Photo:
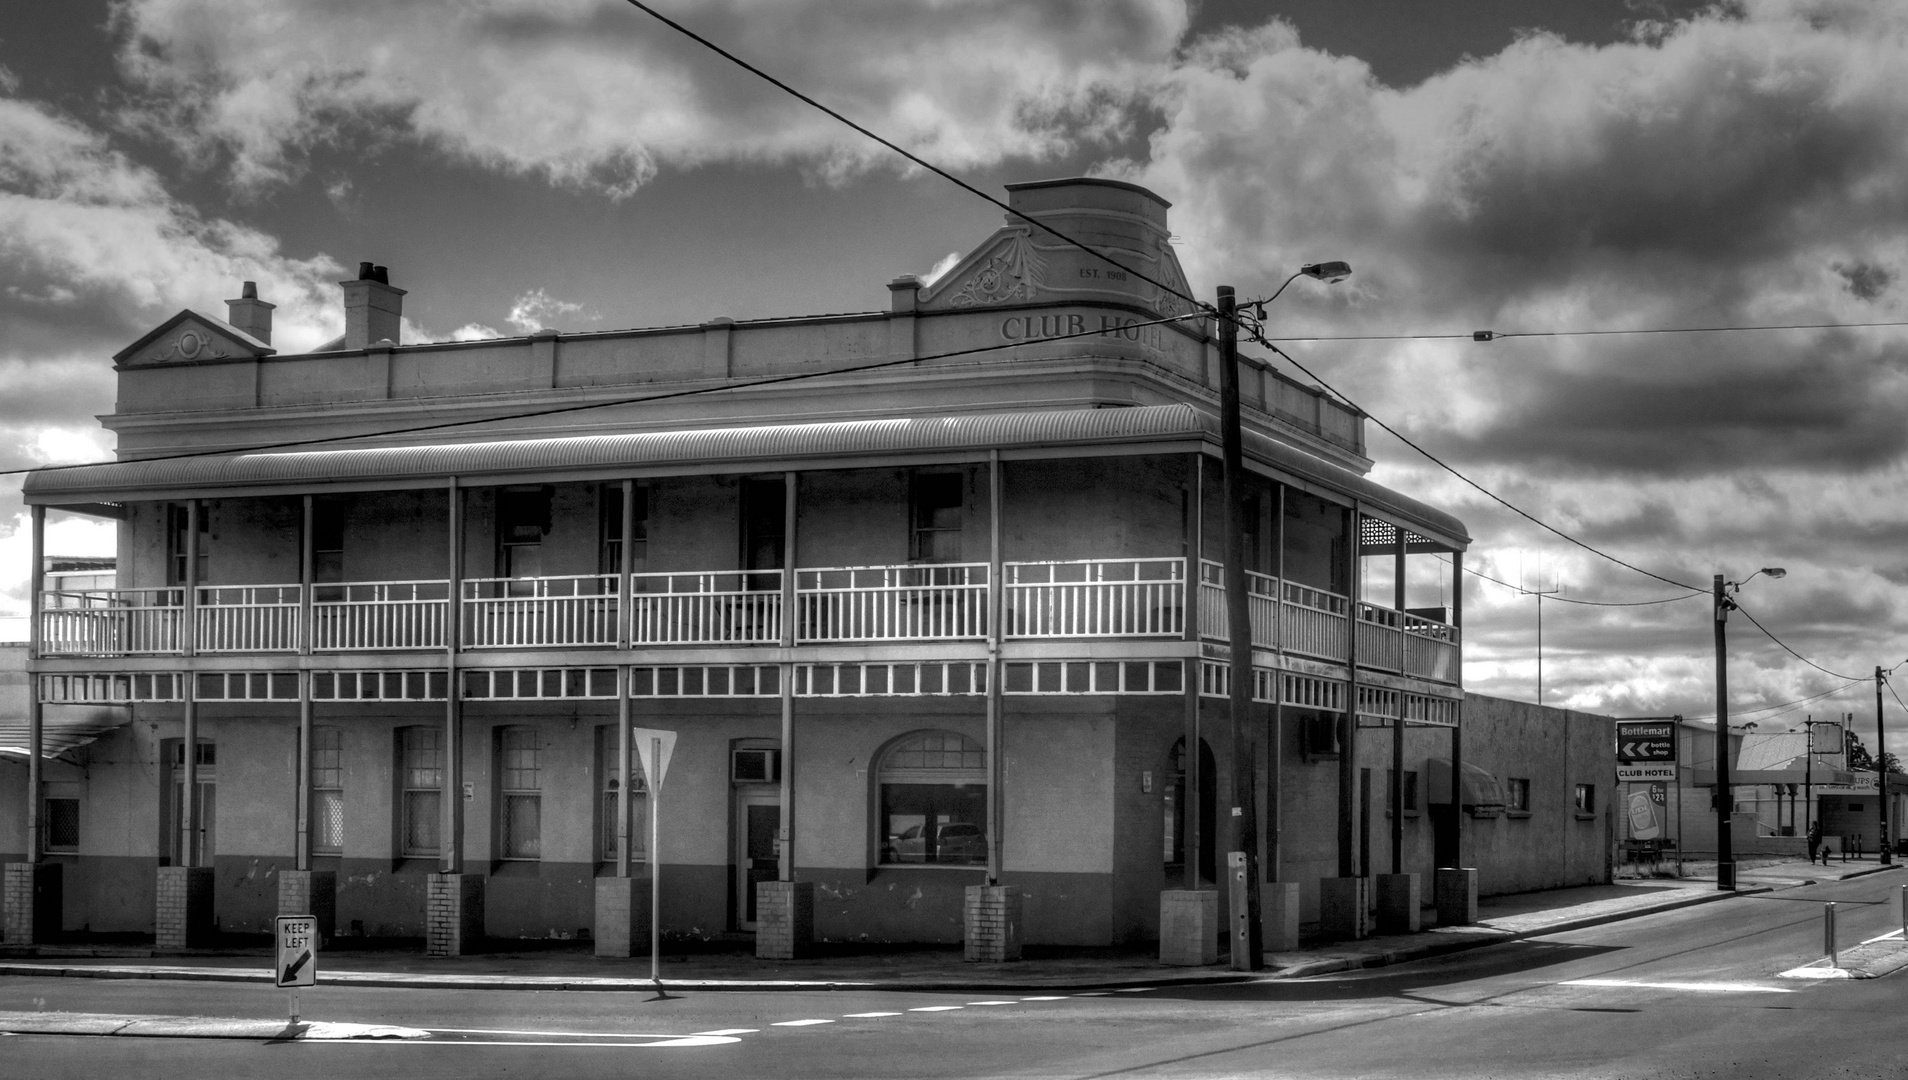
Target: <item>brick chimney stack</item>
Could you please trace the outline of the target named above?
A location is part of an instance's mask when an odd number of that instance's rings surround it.
[[[258,299],[256,282],[246,281],[242,287],[241,298],[227,300],[229,324],[268,345],[271,341],[273,312],[275,305]]]
[[[344,348],[348,350],[361,350],[382,340],[398,341],[399,337],[403,296],[407,292],[389,285],[387,267],[360,262],[358,279],[342,282],[346,321]]]

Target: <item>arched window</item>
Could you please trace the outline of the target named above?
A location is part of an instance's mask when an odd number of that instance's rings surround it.
[[[879,800],[880,862],[890,864],[983,865],[987,862],[987,778],[984,746],[954,732],[913,733],[894,744],[883,757],[878,772]]]

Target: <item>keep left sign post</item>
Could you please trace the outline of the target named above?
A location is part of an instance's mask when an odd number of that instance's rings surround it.
[[[274,979],[276,987],[290,989],[289,1016],[294,1024],[299,1018],[298,988],[315,986],[318,943],[317,919],[313,916],[300,916],[280,916],[275,919]]]

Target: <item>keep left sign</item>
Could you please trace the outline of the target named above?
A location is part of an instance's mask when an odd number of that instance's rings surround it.
[[[280,916],[275,919],[275,943],[273,972],[276,986],[282,988],[316,986],[316,955],[318,943],[317,922],[315,916],[302,916]]]

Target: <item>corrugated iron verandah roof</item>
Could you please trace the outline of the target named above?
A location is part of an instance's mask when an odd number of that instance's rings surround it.
[[[302,451],[260,451],[37,470],[26,477],[23,493],[28,504],[55,506],[338,489],[338,485],[457,476],[479,485],[563,472],[606,473],[620,469],[706,471],[711,465],[760,466],[791,460],[817,461],[1002,449],[1018,450],[1199,440],[1217,447],[1217,419],[1183,403],[1148,406],[913,417]],[[1373,512],[1399,519],[1416,531],[1461,548],[1470,540],[1461,521],[1294,446],[1247,431],[1247,458],[1326,489],[1362,499]]]

